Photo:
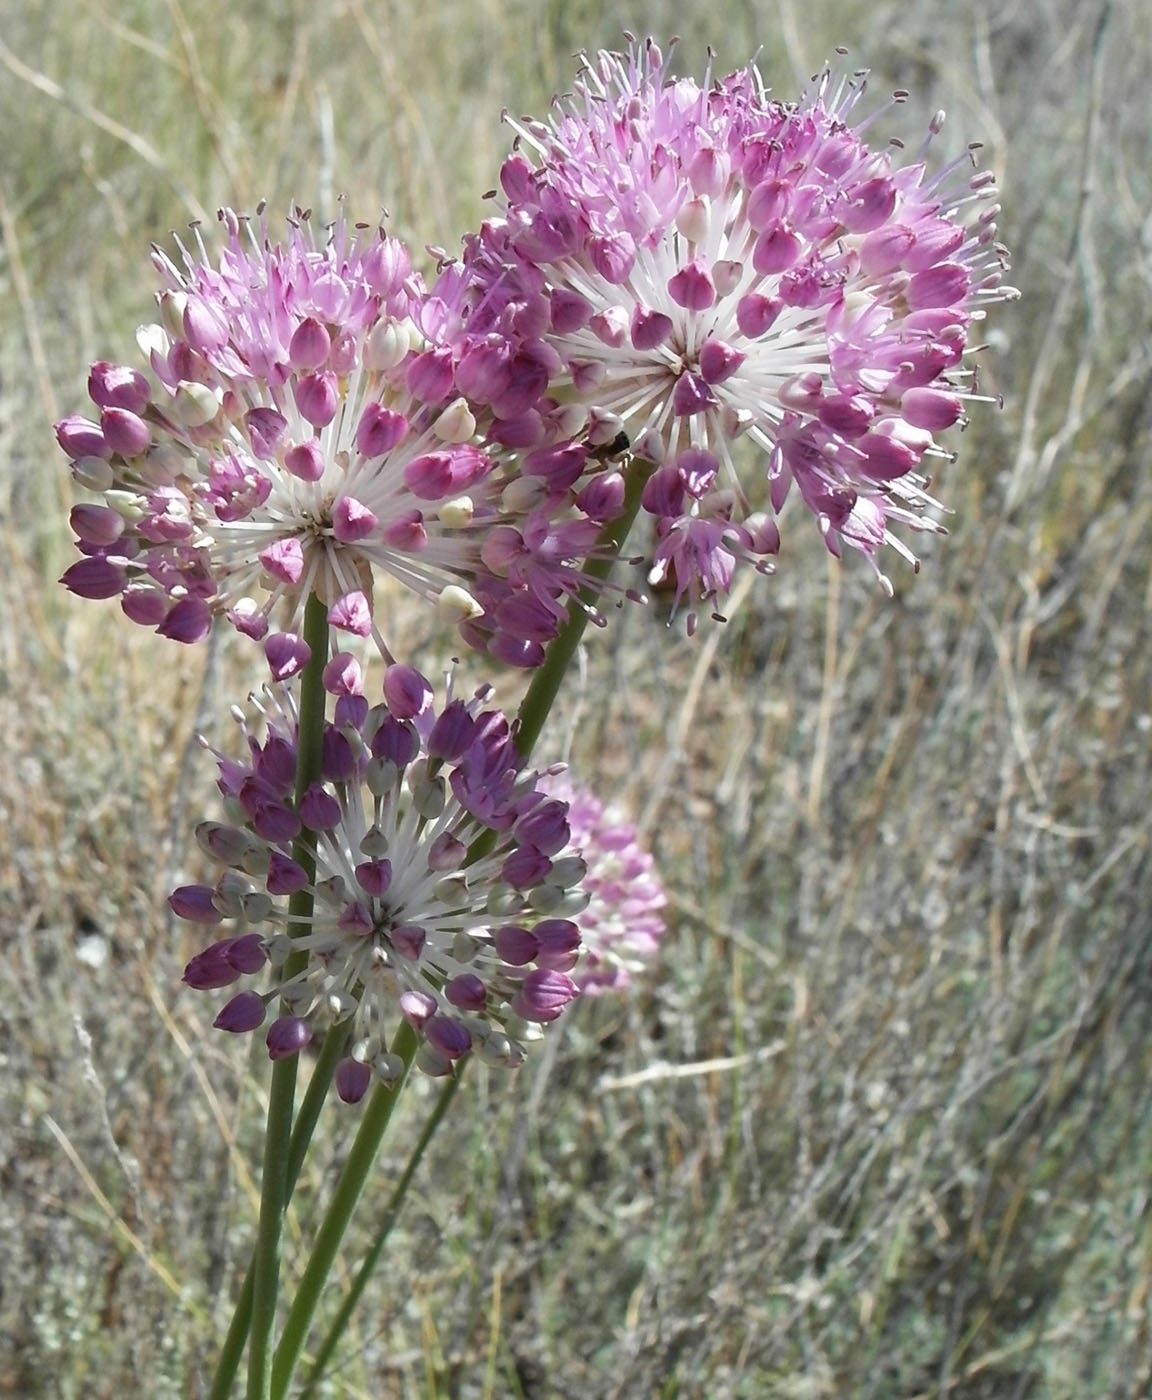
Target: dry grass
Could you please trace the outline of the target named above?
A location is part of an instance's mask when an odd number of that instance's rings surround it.
[[[65,465],[50,442],[51,419],[80,405],[88,360],[125,355],[149,305],[148,241],[221,203],[349,203],[417,242],[450,243],[478,217],[501,150],[500,108],[539,109],[571,73],[567,54],[632,29],[681,30],[686,68],[713,42],[724,65],[765,44],[765,67],[785,92],[839,41],[914,100],[891,124],[909,139],[934,106],[950,108],[949,142],[982,134],[1002,183],[1021,305],[995,315],[984,383],[1006,409],[978,413],[939,489],[955,510],[951,533],[886,604],[858,563],[833,570],[797,520],[777,577],[742,592],[727,624],[686,641],[653,614],[623,613],[587,645],[587,669],[558,714],[553,741],[598,788],[633,807],[661,860],[676,912],[660,966],[630,1000],[588,1004],[516,1080],[476,1074],[433,1149],[330,1396],[708,1397],[1125,1400],[1150,1393],[1152,929],[1149,393],[1152,206],[1144,124],[1152,51],[1139,0],[1102,6],[1040,0],[967,6],[732,5],[719,33],[700,7],[480,0],[466,6],[319,0],[274,21],[267,6],[67,0],[47,27],[35,7],[0,6],[0,537],[0,718],[9,757],[0,772],[0,1396],[194,1396],[250,1242],[251,1163],[267,1076],[208,1030],[203,1000],[176,991],[187,936],[164,918],[163,896],[187,861],[190,822],[211,804],[211,774],[186,743],[251,683],[251,658],[237,645],[189,655],[66,596],[52,582],[68,559]],[[331,1111],[292,1228],[306,1236],[353,1120]],[[414,1092],[379,1174],[382,1201],[432,1090]]]

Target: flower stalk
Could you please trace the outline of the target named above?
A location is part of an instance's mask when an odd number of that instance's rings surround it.
[[[376,1161],[386,1130],[420,1042],[410,1022],[402,1019],[389,1050],[403,1065],[403,1071],[392,1084],[378,1084],[371,1096],[346,1163],[322,1223],[287,1318],[273,1363],[270,1394],[273,1400],[282,1400],[286,1396],[322,1291],[354,1211]]]
[[[603,529],[595,555],[585,562],[583,573],[589,581],[569,608],[568,621],[548,648],[545,660],[536,670],[519,710],[515,745],[525,760],[531,755],[591,616],[589,610],[599,585],[607,578],[626,541],[640,509],[644,489],[653,465],[635,458],[626,473],[624,504],[620,514]]]
[[[346,1052],[348,1033],[345,1028],[334,1028],[325,1041],[317,1060],[293,1127],[288,1153],[287,1190],[289,1197],[295,1185],[338,1064]],[[255,1268],[255,1253],[245,1276],[219,1358],[207,1400],[229,1400],[252,1323]]]
[[[445,1083],[413,1149],[403,1172],[390,1198],[375,1239],[360,1266],[353,1282],[316,1353],[299,1400],[309,1400],[323,1376],[373,1274],[428,1146],[458,1092],[469,1058],[458,1063],[455,1073]]]
[[[249,1343],[248,1400],[267,1400],[271,1393],[271,1357],[276,1317],[283,1218],[291,1192],[289,1165],[298,1056],[291,1054],[273,1063],[264,1149],[260,1212],[253,1266],[252,1318]],[[298,751],[295,790],[297,805],[320,774],[322,765],[322,740],[326,703],[322,677],[327,654],[328,621],[324,604],[313,594],[305,606],[304,639],[311,651],[300,684]],[[310,883],[291,896],[289,938],[305,932],[312,913],[313,898]],[[315,871],[315,854],[310,834],[303,829],[294,841],[293,858],[306,870]],[[284,981],[292,976],[303,957],[293,953],[284,967]]]

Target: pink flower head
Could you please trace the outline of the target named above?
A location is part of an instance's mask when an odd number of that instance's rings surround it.
[[[595,995],[605,990],[622,988],[653,959],[665,930],[662,912],[667,900],[651,854],[638,842],[635,829],[614,807],[607,806],[588,790],[574,787],[566,773],[546,777],[543,786],[550,795],[568,804],[569,843],[562,856],[577,855],[585,866],[583,888],[589,903],[577,917],[584,951],[573,975],[583,994]]]
[[[401,1015],[422,1033],[418,1062],[430,1074],[446,1073],[470,1049],[493,1064],[514,1066],[523,1058],[524,1045],[578,993],[568,974],[578,961],[579,929],[570,916],[584,906],[582,861],[563,854],[570,840],[565,803],[545,791],[535,773],[523,771],[508,722],[499,711],[484,707],[492,691],[485,686],[467,701],[450,697],[437,709],[428,682],[408,667],[392,667],[384,702],[371,705],[335,677],[336,709],[325,730],[323,779],[295,802],[296,727],[293,694],[286,688],[266,692],[259,705],[266,722],[260,738],[244,724],[248,755],[242,762],[217,756],[228,821],[203,823],[196,833],[203,851],[223,868],[214,886],[183,886],[170,900],[175,912],[200,924],[233,920],[251,931],[222,937],[191,959],[184,980],[196,989],[217,989],[262,971],[265,960],[278,972],[290,954],[306,954],[306,966],[265,993],[284,999],[293,1027],[352,1022],[351,1060],[387,1080],[396,1070],[386,1049]],[[229,1003],[222,1027],[241,1031],[262,1023],[251,997]],[[302,889],[311,892],[314,907],[306,932],[289,938],[290,898]],[[341,1097],[358,1099],[368,1082],[352,1063],[340,1075]],[[315,872],[312,876],[295,858],[294,844],[303,831],[315,848]],[[269,1035],[270,1051],[287,1054],[283,1040]]]
[[[995,240],[993,178],[970,172],[969,155],[936,173],[920,157],[901,166],[888,148],[873,149],[849,122],[864,89],[862,74],[836,84],[826,71],[798,104],[770,100],[753,66],[715,82],[673,78],[659,49],[650,42],[621,54],[596,54],[547,122],[512,122],[520,140],[501,171],[502,214],[465,256],[475,298],[490,304],[533,306],[542,341],[562,362],[549,393],[621,428],[634,453],[659,468],[643,505],[657,522],[656,578],[674,567],[677,595],[724,596],[738,561],[765,567],[780,543],[774,521],[793,485],[835,553],[845,541],[873,560],[883,542],[912,558],[888,525],[935,530],[920,464],[926,456],[945,456],[935,437],[959,418],[972,376],[960,367],[970,332],[989,302],[1015,295],[1000,284],[1005,255]],[[494,244],[508,250],[500,260],[484,255]]]
[[[159,297],[162,322],[139,333],[151,375],[99,361],[89,377],[96,418],[73,416],[56,427],[78,483],[101,494],[102,504],[73,515],[82,557],[62,578],[81,597],[120,596],[127,615],[185,643],[202,639],[222,614],[244,633],[268,644],[269,633],[296,637],[307,597],[315,593],[328,605],[333,626],[383,643],[372,614],[373,574],[390,573],[456,625],[482,617],[478,592],[530,586],[490,579],[481,556],[488,530],[514,524],[526,508],[504,498],[508,452],[492,428],[534,396],[542,374],[518,363],[503,376],[461,363],[467,346],[451,340],[458,326],[442,295],[430,299],[402,244],[380,231],[352,230],[341,215],[321,239],[304,216],[292,223],[285,242],[273,242],[263,217],[255,224],[223,211],[224,247],[213,259],[197,230],[179,265],[157,250],[154,260],[166,285]],[[550,602],[568,584],[532,577]],[[474,639],[483,646],[498,628],[491,621]]]

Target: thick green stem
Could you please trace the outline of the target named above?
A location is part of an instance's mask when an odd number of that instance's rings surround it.
[[[378,1085],[369,1100],[363,1119],[320,1227],[289,1313],[273,1360],[271,1393],[275,1400],[284,1400],[294,1373],[324,1287],[356,1205],[373,1168],[390,1119],[418,1046],[418,1035],[408,1022],[403,1019],[391,1045],[391,1053],[399,1057],[404,1067],[400,1078],[391,1085]]]
[[[287,1192],[290,1196],[297,1180],[322,1107],[325,1101],[338,1063],[346,1052],[350,1036],[349,1029],[337,1026],[329,1033],[312,1072],[307,1090],[295,1121],[289,1150]],[[255,1264],[254,1255],[246,1273],[217,1365],[207,1400],[228,1400],[248,1337],[252,1316]]]
[[[271,1393],[271,1359],[276,1316],[283,1220],[289,1196],[288,1171],[298,1056],[292,1055],[273,1064],[264,1150],[260,1213],[253,1267],[252,1317],[249,1343],[248,1400],[267,1400]],[[308,596],[302,634],[312,652],[300,679],[295,795],[297,804],[322,771],[322,741],[326,702],[322,678],[328,650],[327,608],[315,595]],[[315,872],[315,856],[310,837],[303,830],[294,843],[293,856],[308,875],[308,885],[290,898],[288,936],[302,934],[312,913],[311,888]],[[290,955],[282,974],[286,981],[300,968],[306,955]]]
[[[456,1065],[454,1074],[447,1080],[426,1123],[387,1205],[380,1228],[330,1326],[323,1342],[317,1351],[306,1383],[300,1394],[300,1400],[310,1400],[372,1276],[427,1147],[458,1090],[469,1058],[464,1058]]]
[[[549,647],[544,661],[536,671],[518,713],[517,749],[525,759],[530,755],[539,736],[590,618],[589,610],[595,603],[597,591],[593,583],[582,589],[576,602],[569,607],[569,620]],[[643,489],[652,469],[649,463],[634,459],[628,470],[624,508],[621,515],[605,527],[598,542],[596,555],[585,564],[584,572],[591,580],[602,581],[608,576],[626,540],[639,510]]]

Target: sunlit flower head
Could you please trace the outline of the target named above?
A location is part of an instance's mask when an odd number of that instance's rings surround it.
[[[571,852],[578,854],[587,868],[582,885],[589,901],[579,917],[583,951],[573,975],[583,994],[594,995],[609,989],[622,989],[652,961],[665,930],[662,910],[668,902],[651,853],[640,844],[634,827],[613,806],[607,806],[589,790],[575,787],[566,773],[545,778],[546,792],[567,803]]]
[[[637,455],[655,464],[643,504],[656,523],[655,578],[672,572],[679,595],[722,598],[741,559],[763,567],[779,547],[777,517],[792,488],[814,515],[834,554],[846,543],[873,559],[884,542],[912,557],[888,527],[935,529],[922,461],[946,455],[935,436],[961,419],[973,378],[961,365],[972,329],[988,303],[1012,294],[1001,285],[1003,251],[996,243],[993,177],[972,171],[972,153],[933,173],[919,151],[905,164],[895,148],[870,148],[863,135],[878,114],[849,125],[865,87],[862,73],[838,81],[825,71],[799,104],[771,100],[753,66],[715,82],[672,78],[660,49],[650,42],[621,55],[602,52],[587,61],[571,95],[558,101],[549,121],[513,120],[518,146],[501,171],[501,218],[491,221],[488,242],[503,241],[516,256],[477,264],[477,296],[488,280],[514,287],[548,324],[543,338],[562,361],[549,392],[587,408],[602,435],[619,428]],[[925,148],[943,120],[932,120]]]
[[[273,243],[263,217],[257,223],[223,212],[224,248],[213,258],[197,231],[177,264],[157,249],[154,259],[166,286],[159,296],[161,322],[138,333],[148,372],[98,361],[88,380],[97,418],[71,417],[57,425],[57,439],[72,461],[75,479],[99,497],[74,509],[71,520],[84,557],[66,572],[63,582],[81,597],[119,597],[126,615],[182,642],[198,642],[221,615],[265,645],[275,676],[288,676],[302,664],[301,616],[310,593],[327,603],[333,626],[375,638],[391,659],[373,613],[373,574],[390,574],[456,624],[483,616],[476,589],[495,587],[482,556],[491,529],[517,525],[527,508],[507,500],[508,452],[488,431],[510,399],[490,376],[466,397],[457,388],[451,307],[427,294],[402,244],[377,229],[350,228],[342,218],[319,235],[304,216],[291,223],[286,240]],[[512,635],[503,647],[524,665],[539,661],[534,642]],[[474,642],[486,645],[500,629],[490,618]],[[546,579],[540,585],[548,597],[564,587]]]
[[[435,708],[429,682],[409,667],[394,664],[386,672],[383,703],[368,705],[354,660],[343,654],[328,664],[327,684],[340,694],[324,734],[323,777],[295,802],[296,728],[291,691],[267,692],[260,704],[266,721],[262,738],[248,730],[248,758],[240,762],[219,756],[219,783],[227,805],[227,821],[202,823],[196,835],[203,850],[223,868],[215,884],[182,886],[169,899],[178,916],[209,926],[232,920],[233,930],[190,960],[183,979],[195,989],[220,989],[271,966],[275,974],[266,987],[241,990],[221,1009],[215,1024],[233,1033],[257,1030],[274,1011],[266,1042],[273,1059],[292,1053],[329,1025],[351,1025],[351,1050],[336,1074],[338,1091],[349,1102],[361,1097],[374,1075],[387,1081],[399,1071],[387,1048],[401,1016],[420,1032],[419,1066],[439,1075],[470,1050],[492,1064],[515,1066],[541,1025],[555,1019],[579,990],[570,975],[577,962],[584,863],[569,847],[566,803],[542,791],[536,773],[523,771],[505,716],[485,707],[491,688]],[[312,914],[295,925],[289,901],[302,889],[312,895]],[[299,862],[301,834],[315,855],[314,875]]]

